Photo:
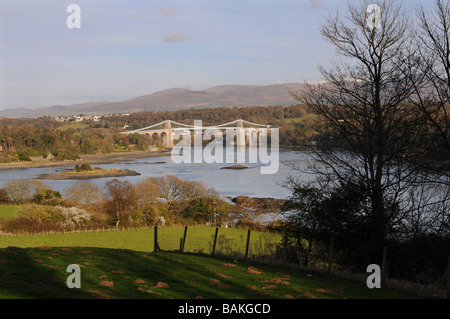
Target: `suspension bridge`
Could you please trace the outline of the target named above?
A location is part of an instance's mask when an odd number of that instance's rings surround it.
[[[123,132],[120,134],[143,134],[152,136],[153,140],[156,142],[162,143],[165,148],[174,148],[174,135],[179,137],[187,135],[203,134],[204,129],[214,133],[220,131],[232,132],[234,136],[234,144],[238,146],[244,146],[254,142],[258,143],[260,134],[268,134],[273,127],[269,125],[260,124],[247,121],[242,119],[239,119],[231,122],[218,125],[209,126],[189,125],[170,120],[167,120],[144,128]]]

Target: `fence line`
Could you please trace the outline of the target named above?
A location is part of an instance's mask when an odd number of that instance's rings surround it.
[[[359,253],[346,253],[345,263],[340,256],[340,251],[335,248],[334,238],[330,238],[330,243],[321,249],[326,252],[323,256],[313,254],[307,265],[302,265],[301,258],[296,251],[289,250],[283,244],[283,240],[274,241],[270,238],[262,236],[254,240],[252,245],[250,240],[251,236],[251,230],[247,229],[247,238],[241,235],[242,245],[245,241],[243,251],[239,250],[237,244],[233,246],[233,239],[228,239],[223,235],[219,235],[220,227],[216,227],[214,233],[209,239],[210,255],[227,255],[245,259],[262,260],[271,262],[296,265],[325,271],[329,273],[339,274],[345,272],[357,275],[368,275],[365,268],[370,264],[381,264],[382,276],[382,286],[402,279],[414,283],[421,283],[427,286],[440,291],[450,299],[450,257],[448,257],[448,263],[446,267],[430,264],[427,260],[399,258],[389,253],[389,247],[384,247],[381,256],[372,256]],[[131,231],[135,230],[154,229],[154,244],[153,251],[164,251],[164,239],[160,244],[161,236],[158,232],[158,226],[140,226],[138,227],[104,228],[86,228],[70,231],[50,231],[43,234],[54,234],[90,232]],[[189,239],[188,232],[188,226],[185,225],[183,235],[180,239],[179,252],[184,252]],[[42,234],[7,234],[0,232],[0,236],[37,236]]]
[[[328,253],[323,260],[317,259],[312,263],[312,268],[318,270],[322,269],[329,273],[337,274],[350,271],[353,275],[370,275],[366,271],[370,264],[381,264],[381,287],[393,285],[407,287],[421,287],[428,290],[423,292],[435,296],[441,297],[445,294],[450,300],[450,256],[448,259],[448,268],[441,268],[431,264],[432,268],[426,268],[435,271],[435,273],[427,274],[422,274],[422,276],[429,276],[428,280],[425,284],[420,282],[425,278],[415,277],[401,272],[393,271],[395,267],[399,267],[404,266],[403,271],[419,270],[423,271],[421,267],[413,261],[405,262],[402,264],[395,260],[395,257],[389,257],[389,248],[385,246],[380,256],[374,256],[359,254],[353,254],[354,258],[359,260],[367,268],[362,271],[356,263],[351,266],[340,263],[338,252],[335,251],[333,236],[328,247]],[[258,254],[253,254],[250,242],[251,230],[248,230],[244,254],[239,257],[246,259],[250,256],[253,259],[263,258],[267,261],[268,259],[273,262],[280,262],[284,264],[289,264],[293,259],[288,250],[281,246],[283,241],[281,241],[268,250],[260,249]],[[211,248],[210,255],[216,255],[219,227],[216,227]],[[183,252],[186,239],[187,226],[184,233],[184,238],[180,238],[180,252]],[[238,252],[223,248],[221,254],[237,256]],[[296,263],[300,264],[298,256],[295,257]],[[155,227],[155,236],[157,236],[157,227]],[[311,264],[306,266],[311,269]],[[159,239],[155,237],[157,243]],[[264,255],[264,251],[269,255]],[[411,284],[406,283],[411,280]],[[225,244],[226,247],[230,245]]]

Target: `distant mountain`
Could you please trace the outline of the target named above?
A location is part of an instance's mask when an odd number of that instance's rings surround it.
[[[217,86],[201,91],[193,91],[181,88],[174,88],[153,93],[122,101],[101,101],[70,105],[66,106],[62,105],[33,109],[12,109],[0,110],[0,117],[26,117],[30,118],[44,116],[67,116],[80,114],[93,115],[103,115],[115,113],[133,113],[145,111],[182,110],[180,109],[199,108],[228,107],[236,106],[239,107],[276,105],[277,106],[285,106],[299,103],[289,94],[288,89],[300,89],[303,85],[299,83],[289,83],[287,84],[281,84],[262,86],[240,85],[227,85]]]

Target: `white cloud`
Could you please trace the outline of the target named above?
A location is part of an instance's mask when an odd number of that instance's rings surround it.
[[[170,16],[174,16],[176,13],[175,9],[172,7],[171,7],[167,9],[163,8],[160,8],[160,13],[164,15]]]
[[[323,2],[325,1],[323,0],[308,0],[309,4],[310,3],[312,7],[317,9],[321,9],[325,8],[325,6]]]
[[[175,43],[184,41],[190,38],[190,36],[188,35],[183,34],[175,32],[173,32],[164,36],[163,35],[162,41],[168,42],[171,43]]]

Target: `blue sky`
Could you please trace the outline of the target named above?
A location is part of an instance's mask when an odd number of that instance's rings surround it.
[[[247,84],[262,85],[321,80],[317,68],[319,64],[326,65],[335,54],[334,49],[320,36],[320,25],[329,10],[346,7],[347,0],[177,0],[38,0],[1,0],[0,5],[0,109],[20,107],[30,108],[60,104],[65,105],[101,100],[116,100],[129,98],[175,87],[197,90],[225,84]],[[67,29],[66,20],[70,14],[65,11],[70,3],[78,4],[81,9],[81,29]],[[408,7],[420,3],[431,7],[434,1],[408,1]]]

